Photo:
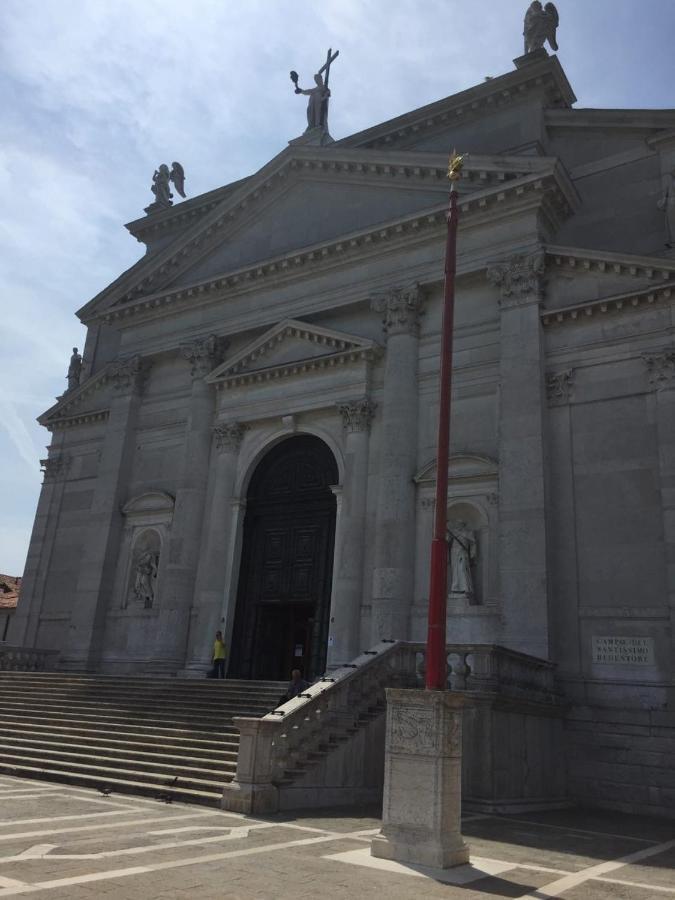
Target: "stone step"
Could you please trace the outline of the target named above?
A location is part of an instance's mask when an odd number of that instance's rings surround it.
[[[111,777],[106,773],[100,774],[66,771],[48,768],[38,765],[18,764],[6,767],[0,757],[0,770],[18,777],[28,778],[95,788],[111,788],[112,793],[129,794],[158,798],[162,793],[166,793],[178,801],[193,803],[209,806],[219,806],[222,795],[222,789],[204,790],[189,789],[181,786],[161,789],[155,784],[139,781],[132,781],[117,777]]]
[[[69,766],[73,769],[79,769],[83,766],[92,765],[108,770],[131,769],[149,773],[153,777],[164,776],[165,781],[178,775],[182,781],[189,782],[194,778],[222,784],[224,777],[230,780],[236,770],[236,759],[228,761],[217,760],[210,766],[204,765],[204,760],[198,760],[199,765],[187,764],[169,756],[156,756],[148,760],[137,754],[129,756],[114,756],[107,748],[103,751],[99,749],[92,752],[54,749],[50,747],[30,745],[26,746],[7,742],[3,737],[0,741],[0,758],[5,760],[20,757],[34,759],[37,755],[45,765]]]
[[[61,740],[52,736],[18,735],[4,731],[0,739],[0,747],[27,749],[37,752],[60,754],[91,755],[101,757],[120,758],[132,758],[140,761],[164,763],[167,759],[171,760],[178,766],[193,766],[220,771],[224,765],[228,770],[234,763],[236,767],[237,750],[214,750],[209,753],[197,754],[190,748],[182,748],[182,752],[169,752],[167,747],[156,747],[152,749],[142,749],[135,745],[127,743],[114,747],[108,741],[104,745],[91,742],[87,738],[85,742],[70,742]]]
[[[138,729],[131,731],[120,728],[112,730],[100,729],[93,730],[89,728],[41,722],[35,722],[32,717],[13,717],[12,721],[4,717],[2,724],[3,733],[26,731],[37,734],[52,734],[57,737],[67,737],[76,739],[84,737],[90,740],[113,743],[118,742],[138,743],[149,746],[158,744],[170,750],[174,746],[180,747],[181,743],[189,745],[191,749],[199,748],[206,751],[223,746],[238,748],[238,734],[234,728],[219,734],[209,733],[209,738],[195,736],[200,733],[191,730],[179,731],[174,730],[169,736],[153,729],[148,733],[139,733]],[[173,743],[167,744],[167,739]]]
[[[183,737],[188,738],[192,736],[202,741],[217,741],[218,736],[230,735],[234,738],[238,738],[238,730],[232,725],[227,724],[218,729],[201,730],[193,727],[178,728],[169,726],[143,725],[136,722],[96,721],[86,721],[75,713],[69,716],[65,715],[51,716],[44,713],[41,718],[41,724],[55,727],[64,726],[73,728],[84,727],[84,732],[89,733],[94,729],[98,732],[118,734],[132,732],[140,735],[176,738]],[[5,722],[19,722],[25,724],[35,721],[36,716],[34,712],[23,713],[9,712],[0,713],[4,728]]]
[[[240,737],[231,719],[238,716],[259,718],[272,710],[286,687],[286,683],[171,679],[105,676],[70,673],[25,673],[0,671],[0,772],[66,783],[112,788],[114,792],[143,794],[159,798],[163,792],[186,801],[219,806],[223,785],[234,778]],[[170,785],[175,775],[180,779],[177,788]]]
[[[161,727],[168,720],[177,725],[182,725],[206,732],[222,730],[223,726],[230,726],[233,716],[247,716],[258,718],[266,713],[253,710],[238,710],[211,716],[207,718],[202,715],[193,716],[186,712],[177,713],[168,709],[165,715],[161,717],[161,710],[156,707],[146,707],[135,709],[120,707],[103,707],[75,704],[57,704],[0,700],[0,717],[17,713],[43,714],[54,719],[76,715],[80,720],[90,723],[107,723],[119,722],[120,724],[143,723],[147,726],[155,725]]]
[[[13,753],[3,750],[0,755],[0,771],[9,772],[18,766],[27,766],[37,769],[41,768],[54,772],[60,772],[73,778],[82,774],[95,775],[104,781],[109,777],[122,777],[129,782],[141,782],[147,784],[154,784],[157,791],[167,790],[174,775],[180,774],[177,770],[167,767],[161,770],[144,769],[132,760],[121,766],[113,766],[106,764],[99,765],[89,760],[85,761],[78,760],[76,765],[70,760],[64,760]],[[191,775],[180,778],[180,786],[186,789],[217,791],[225,783],[231,780],[231,776],[224,772],[208,778]]]
[[[116,747],[125,748],[142,753],[156,752],[174,755],[179,755],[188,753],[196,757],[210,758],[222,754],[236,759],[238,750],[238,739],[231,735],[224,735],[222,740],[196,741],[191,737],[185,738],[172,738],[173,743],[167,743],[165,738],[157,736],[153,742],[146,736],[138,736],[132,732],[127,734],[115,732],[105,733],[83,729],[51,728],[33,723],[23,726],[18,726],[14,723],[3,722],[1,739],[32,740],[58,744],[65,746],[81,744],[84,740],[91,746],[104,746],[112,749]]]

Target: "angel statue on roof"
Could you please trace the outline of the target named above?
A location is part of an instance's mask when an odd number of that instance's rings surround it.
[[[160,164],[153,174],[153,182],[151,190],[156,199],[144,210],[148,213],[169,208],[173,205],[173,195],[170,189],[170,184],[173,183],[179,195],[183,198],[187,197],[184,190],[185,178],[184,169],[180,163],[173,161],[171,171],[167,164]]]
[[[556,31],[559,24],[559,14],[553,2],[547,2],[543,7],[540,0],[536,0],[530,4],[526,13],[524,23],[524,52],[527,54],[543,48],[546,40],[554,51],[558,51],[558,45],[556,39]]]

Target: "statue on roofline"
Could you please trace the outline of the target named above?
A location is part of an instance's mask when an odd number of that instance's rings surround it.
[[[181,164],[174,161],[170,170],[167,164],[160,164],[153,174],[153,182],[151,190],[156,199],[144,211],[148,213],[170,208],[173,204],[173,195],[170,189],[170,184],[173,183],[179,195],[183,198],[187,197],[184,190],[185,180],[185,173]]]
[[[313,131],[317,129],[328,134],[328,103],[331,93],[328,87],[331,63],[339,56],[339,50],[334,53],[329,49],[325,63],[314,76],[315,87],[304,89],[300,88],[298,83],[299,77],[297,72],[291,71],[290,76],[295,88],[295,93],[308,96],[307,115],[307,128],[305,133]],[[325,80],[322,76],[325,71]]]
[[[526,13],[524,23],[524,53],[527,54],[543,48],[546,40],[554,51],[558,51],[558,45],[556,39],[556,31],[559,24],[559,14],[553,2],[547,2],[543,7],[540,0],[536,0],[530,4]]]
[[[71,391],[79,386],[83,363],[82,358],[78,351],[78,347],[74,347],[70,360],[67,375],[67,381],[68,385],[67,390]]]

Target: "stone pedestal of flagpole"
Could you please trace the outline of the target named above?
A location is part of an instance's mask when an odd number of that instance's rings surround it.
[[[460,825],[461,807],[462,715],[463,697],[452,692],[399,689],[387,689],[387,713],[383,810],[383,823],[381,831],[371,842],[371,856],[441,869],[469,863],[469,849],[462,837]]]

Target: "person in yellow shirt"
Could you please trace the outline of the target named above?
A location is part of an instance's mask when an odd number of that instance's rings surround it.
[[[216,678],[225,678],[225,666],[226,652],[222,634],[222,631],[217,631],[213,649],[213,668],[211,677]]]

